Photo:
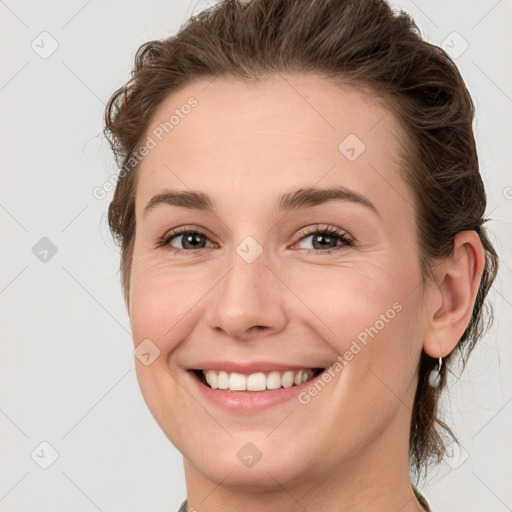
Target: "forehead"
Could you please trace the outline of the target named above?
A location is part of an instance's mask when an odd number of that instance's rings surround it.
[[[220,197],[249,194],[255,190],[271,192],[289,187],[341,184],[371,196],[376,194],[410,196],[398,172],[401,126],[387,105],[372,95],[347,86],[340,87],[316,75],[283,75],[256,83],[250,83],[224,77],[194,82],[167,97],[155,114],[145,135],[145,141],[152,140],[152,147],[141,162],[136,205],[139,214],[149,198],[163,188],[198,189]]]

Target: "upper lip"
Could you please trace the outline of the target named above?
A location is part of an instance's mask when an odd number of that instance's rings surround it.
[[[214,361],[208,361],[197,364],[188,369],[193,370],[200,370],[204,371],[211,370],[223,370],[229,373],[238,373],[247,375],[260,372],[281,371],[297,371],[303,369],[315,369],[320,368],[319,366],[315,367],[308,365],[294,365],[282,363],[266,361],[252,362],[215,361]]]

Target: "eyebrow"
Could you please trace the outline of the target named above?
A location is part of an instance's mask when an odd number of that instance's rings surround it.
[[[367,198],[342,186],[331,188],[317,188],[311,187],[298,189],[284,194],[279,197],[277,204],[279,211],[286,211],[294,210],[316,206],[327,202],[333,200],[356,203],[364,206],[373,211],[376,215],[380,217],[378,210]],[[210,212],[214,213],[214,205],[212,200],[209,196],[202,192],[187,190],[165,190],[151,198],[144,208],[143,215],[157,206],[165,204],[169,205]]]

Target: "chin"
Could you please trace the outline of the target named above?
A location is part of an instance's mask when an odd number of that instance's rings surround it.
[[[313,462],[305,456],[311,451],[304,448],[302,443],[292,442],[297,437],[292,435],[285,436],[290,443],[287,447],[282,436],[276,436],[276,439],[266,438],[269,432],[240,435],[236,435],[228,440],[213,440],[198,442],[191,439],[186,439],[177,440],[176,448],[183,454],[186,465],[194,472],[198,472],[204,477],[215,483],[225,486],[231,486],[250,491],[287,487],[311,477]]]

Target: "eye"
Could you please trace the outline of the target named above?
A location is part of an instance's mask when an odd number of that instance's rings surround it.
[[[312,244],[312,248],[306,247],[298,247],[309,252],[313,252],[329,253],[347,246],[352,246],[355,242],[346,232],[338,228],[330,226],[313,226],[303,230],[300,234],[302,235],[294,245],[299,245],[306,242]],[[202,249],[215,246],[201,229],[188,227],[184,226],[164,235],[157,244],[157,247],[162,247],[179,254],[192,253]]]
[[[297,244],[306,242],[312,244],[312,247],[301,247],[309,252],[314,252],[319,251],[325,253],[329,253],[344,246],[351,246],[354,242],[352,238],[343,230],[331,226],[323,227],[323,228],[316,226],[307,229],[306,236],[301,237]]]
[[[163,247],[168,248],[174,252],[178,253],[193,252],[204,248],[213,246],[214,244],[208,246],[207,243],[209,240],[205,233],[197,229],[193,230],[189,228],[184,227],[174,230],[174,231],[163,236],[158,243],[158,247]]]

